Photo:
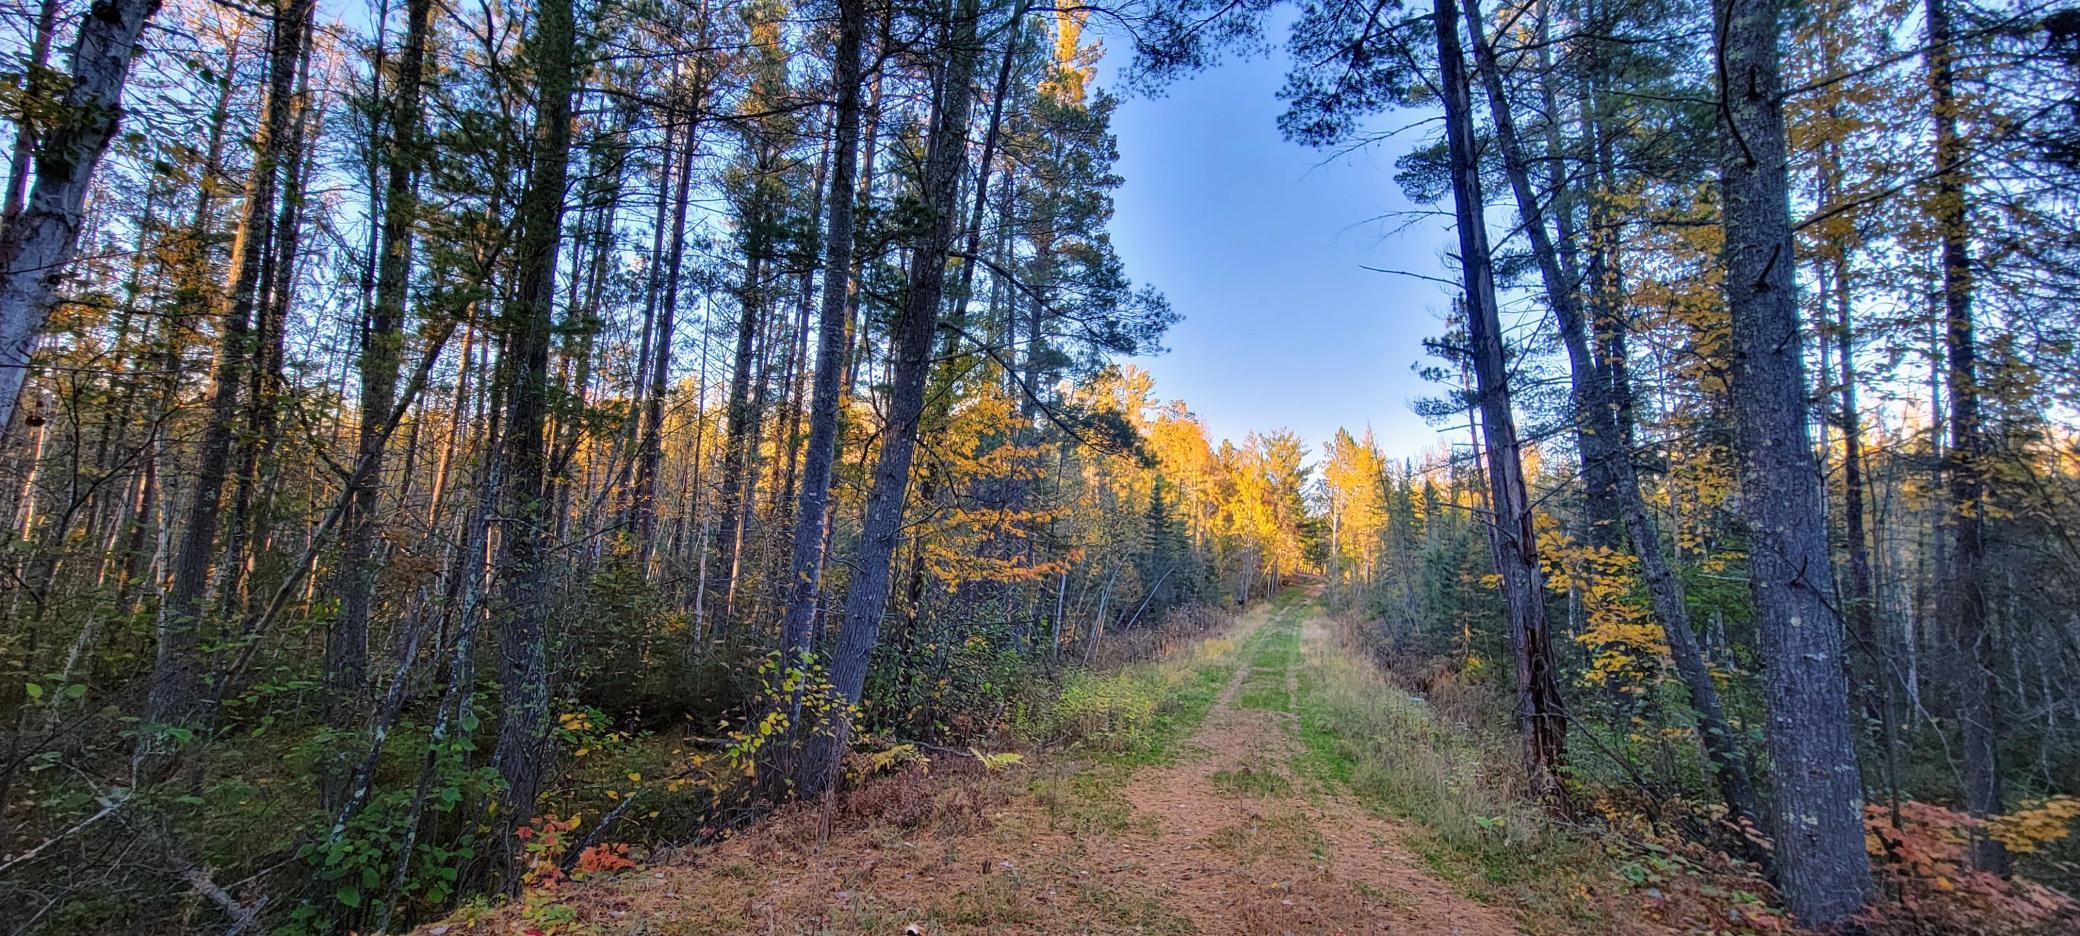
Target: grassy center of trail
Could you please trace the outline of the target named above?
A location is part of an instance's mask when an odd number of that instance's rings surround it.
[[[1015,716],[1021,732],[1068,748],[1020,774],[988,774],[976,782],[941,778],[959,761],[859,784],[830,808],[783,815],[692,860],[608,883],[604,894],[555,901],[599,932],[887,933],[915,923],[926,933],[1216,933],[1447,932],[1487,936],[1516,932],[1523,895],[1495,886],[1506,871],[1493,857],[1529,843],[1509,809],[1482,789],[1481,760],[1456,733],[1436,728],[1421,704],[1387,683],[1367,659],[1338,645],[1323,610],[1309,593],[1294,588],[1221,632],[1181,645],[1164,660],[1073,676],[1052,705]],[[1521,918],[1536,930],[1575,931],[1594,923],[1530,910]]]
[[[1274,604],[1271,618],[1253,633],[1243,647],[1244,665],[1248,667],[1248,675],[1242,685],[1236,704],[1245,709],[1294,712],[1298,704],[1297,675],[1301,660],[1301,623],[1315,607],[1297,591],[1290,591]]]
[[[1338,626],[1313,594],[1292,588],[1275,599],[1262,623],[1247,633],[1234,655],[1230,700],[1237,711],[1267,714],[1277,738],[1291,745],[1266,744],[1208,777],[1215,793],[1258,798],[1271,808],[1299,794],[1319,809],[1334,799],[1352,801],[1373,817],[1398,821],[1393,837],[1408,846],[1410,861],[1469,898],[1514,909],[1535,929],[1613,926],[1612,912],[1629,916],[1629,908],[1586,903],[1582,878],[1557,869],[1587,870],[1600,863],[1590,848],[1557,833],[1519,794],[1511,749],[1472,730],[1442,723],[1428,704],[1390,681],[1365,653],[1339,639]],[[1195,703],[1192,722],[1204,719],[1207,710]]]
[[[1112,752],[1090,752],[1074,772],[1037,780],[1033,791],[1057,821],[1102,863],[1120,870],[1197,933],[1370,932],[1389,922],[1416,931],[1500,934],[1515,930],[1507,915],[1478,904],[1427,869],[1425,858],[1401,843],[1417,832],[1391,820],[1382,804],[1361,804],[1349,782],[1353,760],[1318,709],[1319,663],[1339,655],[1325,644],[1324,611],[1309,593],[1295,588],[1246,618],[1240,630],[1187,678],[1172,677],[1158,709],[1171,713]],[[1152,685],[1131,669],[1090,677],[1101,684]],[[1153,664],[1153,672],[1175,671],[1175,664]]]

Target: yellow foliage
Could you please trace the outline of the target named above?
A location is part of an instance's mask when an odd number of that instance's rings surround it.
[[[2074,819],[2080,818],[2080,796],[2057,796],[2033,802],[2022,809],[1987,820],[1988,834],[2012,852],[2024,854],[2036,852],[2043,846],[2063,839],[2074,833]]]
[[[855,778],[877,775],[915,766],[928,771],[930,762],[929,756],[918,750],[914,744],[902,743],[883,750],[860,754],[852,762],[852,771]]]
[[[1382,485],[1387,468],[1369,429],[1361,441],[1340,428],[1327,446],[1322,467],[1322,486],[1330,523],[1331,545],[1338,572],[1369,578],[1379,559],[1380,534],[1388,521]]]
[[[1616,684],[1627,693],[1644,691],[1658,667],[1653,665],[1669,654],[1665,635],[1639,596],[1636,555],[1604,547],[1574,542],[1551,515],[1541,510],[1533,515],[1538,537],[1538,549],[1548,588],[1559,594],[1573,593],[1581,601],[1586,625],[1574,639],[1592,649],[1591,665],[1580,677],[1586,685]]]
[[[971,748],[970,753],[979,761],[986,771],[993,772],[1022,762],[1023,756],[1016,752],[1005,752],[987,753]]]
[[[1071,553],[1041,559],[1027,550],[990,549],[989,544],[1011,542],[1034,536],[1065,515],[1066,509],[1006,506],[966,495],[981,485],[1010,482],[1038,486],[1047,460],[1042,446],[1014,442],[1028,422],[1022,418],[1014,401],[995,383],[985,383],[952,410],[946,430],[929,439],[938,479],[954,496],[923,525],[924,559],[931,573],[951,590],[966,582],[1027,582],[1060,574],[1077,558]]]

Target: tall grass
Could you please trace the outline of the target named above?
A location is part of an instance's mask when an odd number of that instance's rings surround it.
[[[1396,686],[1366,660],[1324,641],[1305,645],[1307,673],[1301,706],[1302,734],[1316,770],[1329,769],[1392,812],[1423,825],[1454,845],[1472,850],[1515,850],[1544,842],[1550,836],[1539,812],[1527,804],[1521,772],[1508,749],[1494,738],[1442,724],[1424,701]]]
[[[1454,723],[1383,674],[1348,633],[1337,639],[1302,642],[1305,666],[1298,705],[1303,749],[1295,768],[1301,775],[1342,781],[1368,805],[1420,827],[1410,841],[1434,871],[1482,899],[1503,901],[1521,910],[1533,931],[1573,931],[1601,925],[1597,909],[1576,899],[1582,874],[1594,874],[1607,860],[1593,844],[1552,820],[1530,800],[1511,738]]]
[[[1228,632],[1170,645],[1156,659],[1112,669],[1077,668],[1064,679],[1058,693],[1025,701],[1013,712],[1013,729],[1023,741],[1043,747],[1066,747],[1138,761],[1158,759],[1202,720],[1232,672],[1237,642]]]

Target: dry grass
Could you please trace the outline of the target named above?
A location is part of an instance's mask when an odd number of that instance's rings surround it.
[[[1539,812],[1526,801],[1522,774],[1511,751],[1480,735],[1440,724],[1429,704],[1394,684],[1368,661],[1333,640],[1308,641],[1303,651],[1308,677],[1302,703],[1303,767],[1312,772],[1330,771],[1401,815],[1442,834],[1455,843],[1484,850],[1516,851],[1551,843],[1551,835]]]
[[[1420,830],[1408,842],[1435,874],[1484,901],[1514,908],[1530,932],[1619,932],[1640,929],[1639,908],[1612,871],[1610,859],[1592,843],[1554,822],[1530,801],[1511,741],[1454,723],[1373,665],[1352,634],[1327,629],[1326,623],[1303,643],[1305,670],[1299,708],[1303,749],[1295,764],[1301,775],[1345,783],[1369,806],[1408,821]]]
[[[1232,856],[1240,867],[1262,859],[1272,858],[1290,861],[1318,861],[1325,857],[1327,847],[1325,838],[1305,812],[1287,806],[1249,815],[1243,822],[1220,829],[1207,838],[1209,845]]]
[[[1217,770],[1209,777],[1216,790],[1229,795],[1259,797],[1275,797],[1287,795],[1292,791],[1292,783],[1282,772],[1265,766],[1243,765],[1236,768]]]

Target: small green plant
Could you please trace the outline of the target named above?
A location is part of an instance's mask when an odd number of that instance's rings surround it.
[[[1239,768],[1215,771],[1209,778],[1216,790],[1232,795],[1263,797],[1283,796],[1291,792],[1293,786],[1284,774],[1273,770],[1245,765]]]
[[[323,839],[303,845],[297,854],[311,869],[322,891],[293,912],[288,932],[325,931],[327,921],[352,922],[375,915],[383,903],[394,901],[436,911],[455,897],[461,866],[478,856],[481,842],[467,824],[451,837],[416,835],[401,882],[396,872],[408,826],[419,812],[435,816],[452,814],[467,803],[484,801],[497,792],[502,782],[494,768],[469,766],[466,759],[472,744],[465,735],[445,743],[436,755],[422,808],[416,787],[404,787],[377,792],[349,822]]]

